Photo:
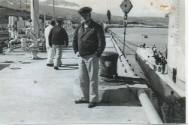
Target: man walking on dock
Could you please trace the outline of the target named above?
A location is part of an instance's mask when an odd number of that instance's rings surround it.
[[[50,47],[51,47],[55,50],[55,54],[54,69],[57,70],[58,70],[58,68],[61,64],[62,50],[64,45],[68,46],[68,35],[64,28],[62,26],[62,19],[58,18],[60,19],[57,19],[57,24],[58,22],[57,26],[54,27],[51,31],[49,37],[49,43]]]
[[[91,13],[92,9],[89,7],[82,7],[78,12],[81,16],[82,20],[82,24],[76,29],[73,42],[73,47],[74,51],[79,58],[80,56],[79,63],[79,81],[80,87],[82,94],[79,99],[75,101],[76,104],[81,103],[89,103],[88,108],[90,108],[95,107],[98,101],[98,76],[99,62],[99,58],[104,50],[106,44],[104,34],[102,27],[91,19]]]

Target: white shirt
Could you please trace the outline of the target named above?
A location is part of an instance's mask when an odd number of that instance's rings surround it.
[[[45,29],[45,33],[44,31],[45,36],[46,46],[48,49],[49,45],[49,36],[51,29],[52,31],[53,26],[52,25],[48,25]]]

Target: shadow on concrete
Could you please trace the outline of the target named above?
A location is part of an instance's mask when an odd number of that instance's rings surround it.
[[[29,62],[19,61],[19,63],[24,64],[31,64],[31,62]]]
[[[63,67],[70,66],[78,66],[78,64],[76,63],[74,64],[64,64],[60,65]]]
[[[141,105],[138,98],[137,97],[136,92],[136,88],[135,90],[131,90],[128,88],[120,88],[118,89],[113,89],[103,90],[102,94],[101,97],[102,95],[99,105],[102,106],[141,106]]]
[[[30,59],[33,60],[46,60],[48,58],[45,58],[39,57],[35,59]]]
[[[6,53],[6,55],[12,55],[19,56],[26,55],[23,53],[16,53],[10,52],[12,53]]]
[[[12,67],[9,69],[14,70],[19,70],[23,68],[18,67]]]
[[[63,64],[62,63],[61,68],[58,69],[60,70],[73,70],[78,69],[78,64]]]
[[[11,64],[0,64],[0,70],[1,70],[9,66]]]
[[[14,61],[3,61],[5,62],[1,62],[4,63],[14,63]]]
[[[75,70],[79,68],[76,67],[67,67],[63,68],[59,68],[59,70]]]

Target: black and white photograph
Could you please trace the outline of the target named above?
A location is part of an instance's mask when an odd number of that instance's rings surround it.
[[[186,119],[186,78],[186,45],[186,0],[0,0],[0,124],[5,125],[65,125],[69,124],[86,125],[90,124],[97,125],[107,124],[144,125],[156,124],[183,125],[188,123],[188,119]]]

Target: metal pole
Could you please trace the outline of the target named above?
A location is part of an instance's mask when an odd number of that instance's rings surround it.
[[[20,11],[21,9],[21,0],[20,1]]]
[[[25,6],[26,4],[25,9],[25,21],[27,17],[27,0],[25,0]]]
[[[20,1],[20,16],[19,14],[20,18],[22,15],[22,11],[21,0]]]
[[[127,13],[125,13],[124,18],[124,37],[123,50],[123,55],[125,55],[125,51],[124,53],[125,49],[125,42],[126,32],[127,20]]]
[[[34,28],[34,32],[37,36],[38,38],[39,32],[39,1],[37,0],[31,0],[31,14],[32,24],[32,28]]]
[[[152,104],[150,100],[144,90],[143,91],[142,89],[138,91],[138,97],[146,114],[148,119],[149,119],[150,123],[153,124],[163,124],[163,123],[160,117],[155,109]]]
[[[25,5],[26,8],[26,12],[27,10],[27,0],[26,1],[26,7]]]
[[[53,0],[53,17],[55,21],[55,0]]]

